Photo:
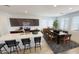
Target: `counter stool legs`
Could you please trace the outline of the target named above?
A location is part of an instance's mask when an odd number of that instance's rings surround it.
[[[21,49],[19,45],[18,46],[18,47],[21,53]]]
[[[29,43],[29,49],[31,54],[31,45]]]
[[[12,53],[12,47],[10,47],[10,53]]]
[[[17,45],[16,48],[17,53],[19,53],[18,50]]]
[[[9,53],[5,47],[4,46],[5,51],[9,54]]]
[[[1,48],[0,50],[0,54],[2,54]]]
[[[36,53],[36,48],[40,47],[40,51],[41,49],[41,45],[40,43],[38,47],[36,43],[35,45],[35,51]]]
[[[35,44],[35,53],[36,51],[36,42]]]
[[[24,45],[24,49],[23,53],[25,53],[26,47],[26,45]]]

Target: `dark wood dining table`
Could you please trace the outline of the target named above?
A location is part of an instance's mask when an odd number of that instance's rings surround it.
[[[68,31],[62,30],[50,30],[50,32],[54,33],[56,37],[55,39],[57,44],[60,44],[61,38],[66,37],[64,36],[68,35]]]
[[[56,38],[57,44],[61,44],[60,43],[61,38],[66,37],[64,36],[69,34],[68,33],[60,32],[57,36],[57,40]]]

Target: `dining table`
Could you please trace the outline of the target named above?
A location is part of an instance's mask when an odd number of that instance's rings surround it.
[[[57,36],[57,44],[60,44],[61,37],[65,37],[64,36],[69,34],[67,33],[65,33],[61,31],[61,33],[60,31],[58,35]]]

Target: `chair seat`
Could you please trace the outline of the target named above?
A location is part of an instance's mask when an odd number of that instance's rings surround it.
[[[16,42],[16,45],[20,44],[18,43],[20,42]]]
[[[20,43],[18,42],[15,43],[17,44],[11,44],[7,47],[11,47],[16,46]]]
[[[65,39],[64,41],[69,41],[69,39]]]

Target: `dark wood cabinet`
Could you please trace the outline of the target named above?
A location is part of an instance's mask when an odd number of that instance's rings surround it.
[[[39,26],[39,19],[29,19],[17,18],[10,18],[10,23],[12,27],[15,26],[23,26],[23,23],[25,23],[29,26]]]

